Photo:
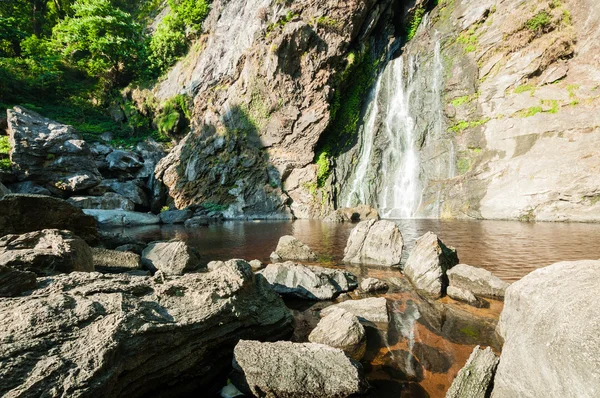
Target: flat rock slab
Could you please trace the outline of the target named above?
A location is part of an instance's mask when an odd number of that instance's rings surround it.
[[[320,267],[302,265],[291,262],[271,264],[264,269],[256,273],[262,275],[271,285],[277,292],[283,295],[297,298],[315,300],[329,300],[341,293],[355,289],[358,285],[356,276],[346,271],[342,270]]]
[[[403,243],[402,235],[397,225],[390,221],[384,220],[378,221],[374,219],[361,222],[351,231],[344,253],[344,257],[343,261],[356,264],[366,264],[392,266],[399,265],[402,257]]]
[[[494,376],[499,360],[490,347],[481,350],[480,346],[476,346],[470,356],[465,365],[458,373],[446,395],[446,398],[489,398]]]
[[[248,266],[231,266],[204,274],[154,278],[122,274],[76,273],[40,279],[39,285],[44,287],[27,296],[0,301],[0,364],[0,397],[30,397],[42,395],[53,397],[77,396],[102,397],[191,396],[201,391],[209,391],[219,377],[224,377],[228,371],[233,357],[233,348],[240,339],[286,339],[293,332],[293,318],[281,299],[263,280],[256,279]]]
[[[447,279],[446,272],[459,262],[455,248],[447,247],[435,234],[429,232],[417,239],[417,241],[404,267],[403,272],[419,292],[431,298],[436,299],[442,297],[448,284]]]
[[[294,237],[289,235],[287,235],[280,238],[274,253],[276,253],[282,261],[317,261],[317,255],[305,244]]]
[[[345,397],[365,392],[368,386],[361,365],[347,357],[343,351],[326,345],[310,343],[293,343],[289,342],[263,343],[256,341],[241,340],[236,346],[234,352],[234,367],[241,376],[234,378],[234,383],[242,391],[248,391],[256,396],[286,398],[320,398]]]
[[[18,235],[6,235],[0,239],[0,265],[9,267],[23,271],[33,272],[41,276],[54,274],[58,272],[67,273],[75,271],[92,272],[94,268],[91,249],[86,242],[69,231],[49,229]]]
[[[160,224],[160,217],[150,213],[143,213],[119,210],[109,210],[87,209],[83,209],[84,213],[95,218],[97,220],[98,224],[104,227],[122,227],[139,226]]]
[[[473,267],[465,264],[458,264],[447,272],[450,286],[452,286],[472,292],[476,296],[495,298],[504,298],[506,288],[510,285],[494,275],[489,271],[482,268]]]
[[[343,309],[355,315],[363,324],[382,323],[389,323],[389,317],[387,307],[387,301],[383,296],[378,298],[369,298],[358,300],[348,300],[343,302],[326,308],[321,311],[321,316],[327,316],[338,308]]]
[[[572,262],[562,262],[534,271],[507,288],[504,306],[497,329],[505,341],[494,383],[493,398],[524,397],[596,397],[600,391],[600,360],[598,354],[600,350],[600,312],[594,301],[597,296],[600,273],[600,261],[585,260]]]
[[[140,255],[127,251],[119,251],[100,248],[92,248],[93,262],[96,269],[105,272],[123,272],[142,269],[141,259]]]
[[[182,241],[171,241],[169,242],[152,242],[145,248],[142,254],[142,261],[143,265],[152,271],[159,270],[168,275],[180,275],[186,272],[194,270],[199,267],[199,260],[194,250],[186,243]]]
[[[84,209],[116,210],[134,211],[136,205],[128,199],[116,193],[108,192],[101,196],[78,196],[69,198],[67,202],[79,208]]]
[[[309,335],[308,340],[313,343],[323,344],[343,350],[350,358],[360,361],[363,357],[366,351],[366,346],[367,342],[365,329],[356,316],[349,312],[340,308],[336,308],[323,318],[319,322],[315,329]]]

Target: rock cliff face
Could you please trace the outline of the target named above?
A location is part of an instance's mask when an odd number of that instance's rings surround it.
[[[188,56],[177,65],[154,91],[163,100],[184,91],[195,98],[192,132],[156,167],[157,177],[164,182],[178,207],[207,202],[228,205],[228,217],[323,217],[333,209],[365,203],[379,209],[382,217],[481,218],[496,219],[600,221],[600,183],[596,177],[600,166],[594,153],[600,146],[598,39],[600,32],[600,6],[590,0],[519,1],[515,0],[483,0],[475,4],[466,0],[412,1],[393,0],[327,1],[215,1],[202,38]],[[331,136],[331,123],[342,101],[353,101],[353,97],[336,97],[349,70],[366,54],[372,55],[371,88],[358,101],[366,100],[361,114],[346,115],[351,127],[341,136]],[[328,153],[323,143],[334,141],[341,147]]]

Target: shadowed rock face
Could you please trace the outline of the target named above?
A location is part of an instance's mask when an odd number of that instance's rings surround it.
[[[102,178],[86,142],[76,135],[72,127],[52,121],[22,107],[7,110],[8,130],[11,147],[11,160],[15,167],[20,180],[27,179],[59,191],[74,192],[84,190],[98,184]]]
[[[493,384],[493,379],[499,360],[490,348],[482,349],[477,345],[473,351],[464,367],[459,372],[446,395],[446,398],[462,398],[466,397],[473,398],[489,398]]]
[[[28,296],[0,302],[0,321],[3,326],[0,331],[0,362],[4,363],[0,370],[0,395],[15,397],[47,396],[52,397],[68,396],[77,397],[105,396],[118,397],[169,396],[201,391],[209,393],[212,383],[230,367],[233,348],[239,339],[275,340],[288,337],[293,331],[293,319],[277,294],[260,278],[255,279],[249,267],[243,264],[224,267],[208,274],[187,275],[177,278],[153,278],[124,275],[103,275],[96,273],[75,273],[39,280],[40,288]]]
[[[283,342],[269,343],[242,340],[236,345],[234,353],[235,357],[234,367],[239,374],[233,382],[243,391],[250,391],[256,396],[261,396],[287,398],[322,398],[345,397],[365,392],[368,386],[363,374],[362,365],[348,358],[342,350],[320,344]]]
[[[39,195],[9,194],[0,200],[0,208],[4,211],[0,212],[0,235],[9,234],[19,234],[36,231],[43,229],[53,229],[68,230],[89,242],[97,239],[96,221],[83,213],[83,211],[60,199]]]
[[[492,397],[499,398],[522,396],[541,396],[586,397],[597,396],[600,389],[600,362],[597,353],[600,349],[600,318],[597,306],[589,301],[597,292],[597,282],[600,275],[600,261],[582,261],[557,263],[548,267],[536,270],[512,285],[506,290],[505,303],[497,329],[504,341],[500,362],[495,379]]]

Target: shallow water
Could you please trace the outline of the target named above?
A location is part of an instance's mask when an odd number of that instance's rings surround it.
[[[489,308],[479,309],[446,298],[432,302],[422,299],[412,288],[398,268],[343,265],[341,261],[345,244],[354,224],[325,223],[318,221],[299,220],[295,221],[228,222],[197,229],[187,230],[181,226],[131,228],[122,232],[143,241],[181,239],[198,249],[203,262],[236,258],[259,259],[266,263],[282,235],[293,235],[307,244],[319,255],[319,265],[343,267],[362,279],[369,276],[386,280],[390,286],[390,291],[379,295],[387,298],[391,321],[386,325],[375,325],[367,328],[368,342],[366,355],[362,362],[373,389],[371,397],[443,397],[457,373],[466,361],[475,345],[490,346],[498,353],[501,348],[494,330],[504,303],[488,299]],[[600,258],[600,224],[527,223],[498,221],[398,220],[405,242],[404,262],[410,252],[416,239],[427,231],[434,231],[446,244],[456,247],[461,262],[487,269],[509,282],[516,281],[534,269],[549,265],[557,261]],[[319,311],[333,302],[286,301],[298,322],[292,341],[304,342],[321,317]],[[354,292],[340,297],[334,302],[367,297]]]

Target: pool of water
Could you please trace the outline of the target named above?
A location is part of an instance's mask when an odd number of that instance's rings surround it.
[[[362,362],[372,388],[371,397],[383,398],[387,397],[442,398],[476,345],[490,346],[499,354],[501,345],[495,333],[496,324],[503,305],[500,301],[488,300],[488,308],[479,309],[445,298],[433,302],[423,299],[417,294],[398,268],[346,265],[341,262],[347,239],[354,225],[302,220],[293,221],[227,222],[196,229],[186,229],[181,226],[143,227],[119,231],[142,241],[180,239],[186,241],[198,250],[202,262],[240,258],[248,260],[257,259],[267,263],[281,236],[292,235],[309,245],[319,256],[319,265],[344,268],[361,278],[374,277],[387,281],[390,286],[388,291],[379,295],[387,298],[390,320],[389,324],[367,326],[367,352]],[[402,232],[405,244],[404,262],[408,256],[417,238],[428,231],[434,232],[447,244],[456,248],[461,262],[487,269],[507,281],[514,282],[535,269],[560,261],[600,258],[600,224],[522,223],[518,222],[488,221],[398,220],[398,224]],[[367,297],[357,291],[340,296],[335,301],[315,302],[285,300],[296,319],[296,329],[292,341],[305,342],[310,332],[318,323],[322,309],[336,302]]]
[[[600,224],[566,223],[526,223],[507,221],[431,220],[397,220],[405,241],[404,259],[406,259],[416,239],[428,231],[436,233],[444,243],[456,248],[461,262],[489,270],[499,277],[510,282],[516,281],[535,269],[561,261],[587,259],[600,259]],[[326,223],[314,220],[297,220],[292,222],[284,221],[239,222],[231,221],[196,229],[186,229],[181,226],[148,227],[127,229],[123,232],[142,240],[157,240],[180,239],[185,240],[199,250],[202,261],[227,260],[232,258],[259,259],[268,263],[270,254],[275,248],[281,235],[293,235],[307,244],[320,256],[320,262],[331,265],[340,264],[348,236],[355,225],[348,223]]]

